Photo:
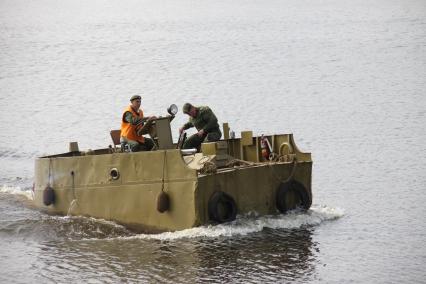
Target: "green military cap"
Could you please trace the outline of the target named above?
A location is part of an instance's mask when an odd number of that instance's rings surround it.
[[[141,100],[141,96],[139,95],[133,95],[130,99],[130,101],[137,100]]]
[[[192,106],[193,105],[189,103],[185,103],[183,106],[182,110],[184,114],[185,112],[185,114],[189,113],[190,110]]]

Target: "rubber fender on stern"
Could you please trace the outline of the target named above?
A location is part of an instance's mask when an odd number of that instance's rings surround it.
[[[229,222],[236,219],[237,211],[237,207],[235,202],[233,198],[229,195],[221,191],[217,191],[212,194],[209,200],[208,205],[208,213],[210,219],[219,223]]]
[[[43,192],[43,201],[44,205],[48,206],[52,204],[54,204],[55,200],[55,193],[52,187],[48,186],[47,185]]]
[[[285,213],[290,210],[295,208],[287,208],[287,202],[288,194],[291,192],[295,193],[299,199],[300,203],[295,205],[299,206],[306,210],[310,208],[312,202],[307,190],[304,185],[297,181],[293,179],[285,183],[281,183],[278,188],[276,192],[276,207],[281,213]]]

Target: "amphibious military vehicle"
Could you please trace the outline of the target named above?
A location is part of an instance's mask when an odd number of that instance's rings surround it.
[[[207,224],[214,224],[233,221],[239,213],[243,215],[253,211],[260,215],[275,214],[283,214],[295,208],[309,209],[312,203],[311,180],[312,165],[311,154],[301,152],[296,145],[292,134],[270,135],[255,137],[250,130],[241,132],[241,137],[235,138],[227,123],[223,124],[224,140],[212,143],[203,143],[199,152],[179,149],[179,143],[173,143],[169,116],[154,120],[148,132],[156,141],[157,150],[145,152],[130,152],[124,147],[119,146],[120,130],[111,131],[113,143],[104,149],[80,151],[76,142],[70,143],[70,152],[37,158],[35,164],[34,199],[35,205],[51,214],[88,216],[113,221],[136,230],[150,233],[179,230]]]

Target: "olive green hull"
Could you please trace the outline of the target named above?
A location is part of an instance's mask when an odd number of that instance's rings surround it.
[[[276,206],[276,192],[279,186],[291,176],[305,187],[312,202],[311,183],[312,160],[301,157],[296,163],[290,162],[258,163],[246,166],[218,169],[216,173],[203,174],[187,165],[179,150],[160,150],[149,152],[125,153],[110,153],[91,155],[61,156],[52,156],[37,159],[35,165],[35,205],[51,214],[88,216],[113,221],[141,231],[155,232],[180,230],[211,223],[208,210],[209,201],[214,192],[221,191],[226,193],[235,200],[238,215],[254,211],[260,214],[274,214],[279,213]],[[168,194],[170,207],[163,213],[158,212],[157,199],[162,191]],[[53,204],[45,206],[43,194],[47,186],[53,188],[55,198]],[[115,179],[110,170],[116,170],[120,175]]]

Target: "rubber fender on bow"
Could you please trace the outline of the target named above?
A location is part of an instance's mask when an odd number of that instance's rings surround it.
[[[157,209],[160,213],[164,213],[165,211],[169,210],[170,204],[170,199],[168,194],[162,191],[158,196],[157,199]]]
[[[285,183],[281,183],[278,188],[276,192],[276,207],[281,213],[285,213],[289,210],[296,209],[294,208],[300,207],[306,210],[310,208],[312,201],[307,190],[304,185],[297,181],[293,179]]]
[[[233,198],[229,195],[221,191],[217,191],[212,194],[209,200],[208,205],[208,212],[210,220],[217,221],[215,222],[221,223],[228,222],[232,221],[236,219],[237,211],[237,207],[235,202]]]
[[[47,185],[43,192],[43,201],[44,205],[48,206],[52,204],[54,204],[55,200],[55,193],[52,187],[48,186]]]

